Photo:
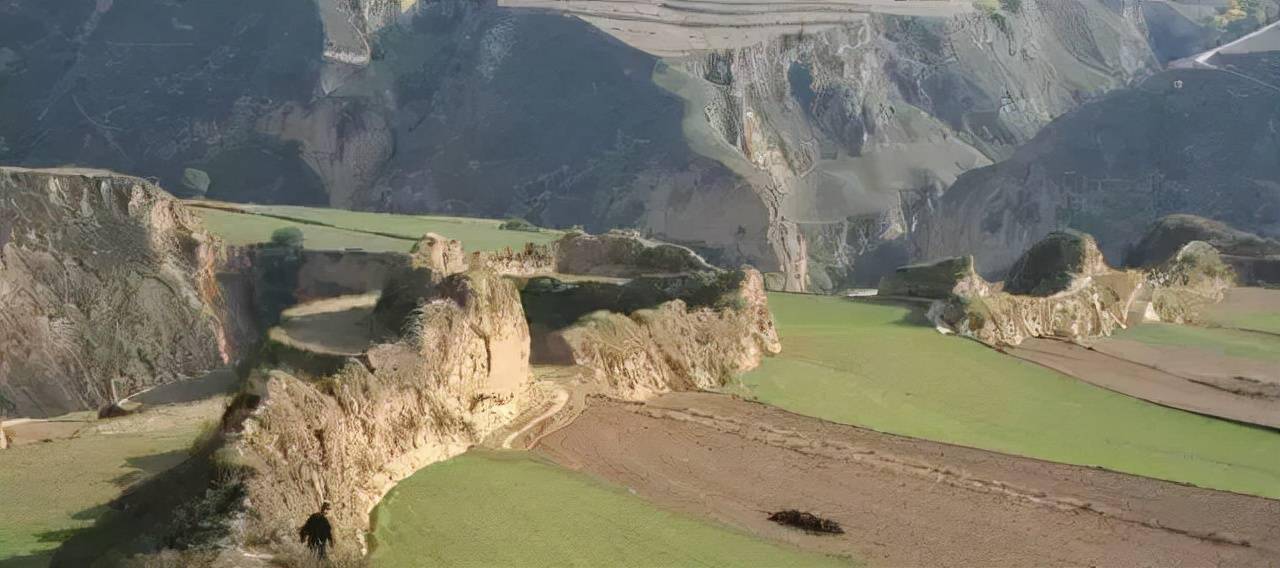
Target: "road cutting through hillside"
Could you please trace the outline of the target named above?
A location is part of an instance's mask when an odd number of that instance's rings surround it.
[[[571,424],[545,436],[534,449],[560,464],[622,485],[641,496],[676,511],[702,516],[763,537],[826,553],[848,555],[875,565],[985,566],[1070,565],[1263,565],[1280,555],[1280,501],[1204,489],[1086,467],[1064,465],[842,426],[721,394],[676,392],[642,404],[591,396],[583,413]],[[844,535],[811,535],[768,522],[770,511],[803,509],[842,523]]]

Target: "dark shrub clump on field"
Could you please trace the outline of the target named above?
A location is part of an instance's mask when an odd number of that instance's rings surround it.
[[[502,230],[523,231],[530,232],[541,232],[542,228],[522,218],[512,218],[502,223],[499,227]]]
[[[838,522],[822,518],[807,512],[803,512],[795,510],[783,510],[770,515],[769,520],[776,523],[801,529],[811,533],[834,534],[844,534],[844,530]]]

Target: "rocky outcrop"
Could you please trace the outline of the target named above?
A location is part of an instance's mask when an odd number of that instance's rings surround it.
[[[676,274],[694,271],[717,270],[688,248],[669,244],[652,242],[626,232],[612,231],[601,235],[592,235],[578,232],[570,233],[555,243],[555,269],[559,273],[622,277],[656,273]]]
[[[521,250],[479,251],[467,256],[463,243],[440,235],[426,234],[411,250],[411,266],[428,270],[435,274],[446,275],[472,269],[483,268],[507,275],[524,277],[549,274],[588,275],[626,278],[647,275],[671,275],[702,271],[719,271],[689,248],[648,240],[628,231],[611,231],[597,236],[574,230],[546,246],[528,242]]]
[[[468,267],[468,261],[461,241],[456,240],[432,233],[428,233],[411,249],[412,263],[414,267],[425,268],[440,275],[445,276],[465,271]]]
[[[1051,233],[1035,244],[1014,263],[1004,284],[1004,291],[1020,295],[1047,296],[1068,290],[1076,279],[1110,272],[1095,241],[1089,236],[1075,231],[1061,231]]]
[[[1152,289],[1151,296],[1152,313],[1146,318],[1175,323],[1194,323],[1199,321],[1200,313],[1205,307],[1222,301],[1226,291],[1236,284],[1236,274],[1223,260],[1217,249],[1208,243],[1201,241],[1192,241],[1183,246],[1174,256],[1147,271],[1148,282]]]
[[[365,363],[352,362],[330,376],[311,376],[282,369],[259,372],[251,379],[251,387],[229,411],[224,427],[225,441],[213,457],[216,466],[231,472],[216,493],[236,495],[237,505],[223,508],[234,513],[225,521],[230,534],[213,545],[229,551],[254,550],[285,558],[298,553],[297,534],[299,523],[326,501],[334,506],[329,516],[335,527],[334,556],[340,559],[362,555],[371,510],[394,483],[424,465],[456,455],[514,417],[530,379],[529,335],[517,291],[509,281],[485,270],[447,276],[414,314],[404,336],[395,341],[374,346],[365,353]]]
[[[1103,262],[1095,241],[1087,235],[1075,233],[1057,233],[1035,245],[1014,264],[1019,267],[1014,290],[988,284],[971,270],[963,274],[954,294],[933,303],[928,315],[939,327],[993,345],[1017,345],[1027,338],[1052,337],[1075,341],[1085,338],[1109,335],[1127,324],[1131,307],[1146,280],[1140,272],[1111,270]]]
[[[604,311],[589,314],[556,335],[570,362],[589,369],[597,382],[613,395],[631,399],[643,399],[658,393],[680,390],[713,389],[724,385],[732,376],[755,368],[765,355],[779,353],[781,347],[767,303],[762,275],[754,269],[743,268],[735,286],[726,291],[714,304],[693,308],[680,299],[663,303],[652,309],[643,309],[627,314]]]
[[[12,402],[15,416],[49,416],[76,410],[96,409],[150,387],[189,377],[231,362],[252,338],[238,335],[253,318],[244,304],[225,301],[218,276],[227,258],[226,251],[179,202],[148,181],[106,172],[79,170],[32,170],[0,168],[0,354],[0,397]]]
[[[1171,215],[1161,219],[1152,225],[1144,236],[1127,253],[1126,262],[1129,266],[1151,268],[1173,261],[1190,242],[1201,241],[1212,247],[1220,256],[1221,260],[1233,268],[1240,283],[1244,285],[1275,284],[1280,283],[1280,241],[1235,229],[1221,222],[1191,215]]]

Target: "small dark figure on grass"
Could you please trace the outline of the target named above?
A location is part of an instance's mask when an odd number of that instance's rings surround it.
[[[844,534],[844,530],[838,522],[822,518],[807,512],[803,512],[795,510],[785,510],[771,514],[769,520],[776,523],[801,529],[811,533],[832,534]]]
[[[321,559],[326,558],[327,548],[332,543],[332,526],[326,515],[330,508],[330,503],[324,502],[321,506],[320,511],[311,515],[299,531],[300,539],[315,554]]]

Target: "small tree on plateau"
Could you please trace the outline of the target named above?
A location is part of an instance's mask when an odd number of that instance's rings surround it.
[[[304,241],[304,235],[302,230],[297,227],[290,226],[278,229],[273,232],[271,236],[271,244],[277,246],[302,248]]]

